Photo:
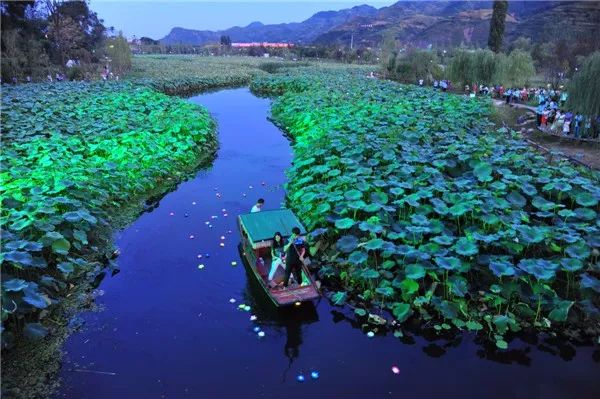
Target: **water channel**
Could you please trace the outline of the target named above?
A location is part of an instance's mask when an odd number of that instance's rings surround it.
[[[388,333],[369,338],[346,317],[349,313],[323,299],[315,305],[278,311],[270,307],[260,291],[250,284],[238,251],[237,214],[248,212],[258,197],[266,199],[265,209],[281,207],[284,197],[285,170],[292,164],[291,144],[268,119],[270,100],[253,96],[246,88],[207,93],[188,100],[206,107],[217,120],[220,145],[214,164],[161,199],[159,205],[116,235],[121,273],[105,279],[98,288],[96,303],[104,310],[82,313],[83,327],[68,339],[60,377],[63,383],[55,398],[268,398],[297,398],[309,396],[317,398],[449,397],[472,398],[600,398],[600,353],[593,349],[540,339],[512,341],[508,352],[500,353],[467,334],[449,341],[415,335],[401,340]],[[261,339],[253,329],[258,326],[266,334]],[[239,309],[239,304],[251,305],[250,313]],[[319,371],[320,379],[312,380],[310,371]],[[300,373],[307,377],[302,384],[295,380]],[[398,375],[391,371],[392,365],[400,368]]]

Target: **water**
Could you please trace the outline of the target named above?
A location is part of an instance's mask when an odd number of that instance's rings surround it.
[[[267,119],[271,101],[255,97],[245,88],[200,95],[189,100],[207,107],[218,121],[220,146],[214,165],[165,196],[155,210],[145,214],[117,235],[121,273],[102,282],[97,302],[106,310],[82,314],[84,328],[70,337],[64,348],[66,354],[60,377],[64,383],[56,398],[226,398],[243,396],[251,398],[297,398],[309,395],[319,398],[443,397],[530,398],[600,398],[600,355],[591,348],[539,340],[511,342],[509,352],[499,353],[467,335],[448,341],[415,335],[401,341],[390,334],[369,338],[349,320],[347,311],[329,305],[325,299],[318,304],[279,312],[269,306],[263,295],[248,279],[237,249],[236,215],[248,211],[259,196],[266,200],[265,209],[279,207],[283,200],[284,171],[293,160],[288,140]],[[240,303],[252,305],[252,312],[237,310]],[[313,369],[321,374],[317,381],[309,377]],[[254,326],[265,332],[265,337],[258,339]],[[295,381],[300,373],[307,378],[302,384]],[[401,371],[397,375],[390,370],[395,364]],[[218,246],[224,236],[225,247]]]

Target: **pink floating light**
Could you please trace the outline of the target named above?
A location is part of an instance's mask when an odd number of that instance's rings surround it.
[[[190,235],[189,238],[190,239],[194,239],[194,235]]]
[[[170,212],[169,215],[169,216],[173,216],[176,214],[174,212]]]
[[[391,369],[394,374],[398,374],[400,373],[400,369],[396,366],[392,366],[392,368]]]

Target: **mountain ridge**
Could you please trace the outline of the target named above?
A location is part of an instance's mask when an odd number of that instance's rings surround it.
[[[278,24],[264,24],[256,20],[244,27],[237,26],[218,31],[198,30],[175,27],[160,41],[165,44],[186,44],[201,45],[219,42],[222,35],[229,36],[233,42],[286,42],[303,45],[348,45],[352,41],[356,47],[374,47],[379,45],[386,36],[392,35],[403,43],[419,46],[433,45],[447,47],[461,45],[486,46],[493,1],[399,1],[389,6],[377,8],[364,4],[336,11],[319,11],[304,21]],[[555,39],[556,35],[564,35],[568,32],[584,33],[590,30],[596,32],[600,23],[600,2],[572,1],[510,1],[506,24],[506,38],[512,40],[519,36],[530,37],[534,42]],[[569,18],[567,22],[572,29],[543,29],[536,32],[536,20],[552,25],[563,26],[565,14]]]

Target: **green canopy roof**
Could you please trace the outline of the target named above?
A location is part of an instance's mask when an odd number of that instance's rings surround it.
[[[280,232],[284,238],[291,235],[291,231],[293,227],[299,227],[302,234],[306,234],[306,230],[292,211],[288,209],[280,209],[278,210],[270,210],[240,215],[239,217],[241,225],[245,230],[253,243],[260,241],[272,239],[276,232]]]

